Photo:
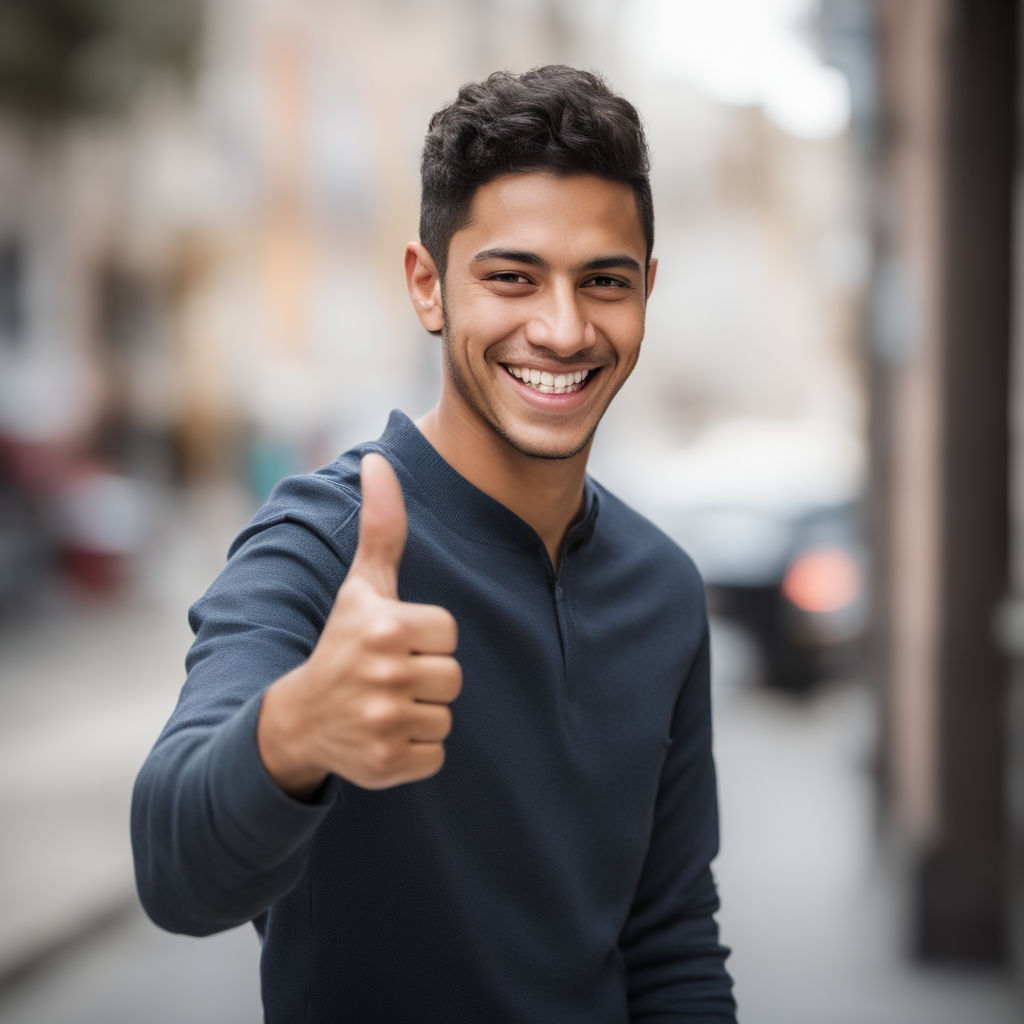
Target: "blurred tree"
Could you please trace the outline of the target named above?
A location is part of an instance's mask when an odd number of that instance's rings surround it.
[[[124,111],[152,72],[162,70],[186,81],[198,61],[202,0],[5,0],[0,5],[0,108],[30,121],[59,122],[77,117],[116,114]]]

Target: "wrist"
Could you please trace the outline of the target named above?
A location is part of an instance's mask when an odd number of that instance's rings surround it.
[[[257,746],[264,767],[276,784],[286,793],[296,799],[305,801],[311,799],[327,777],[327,771],[313,762],[306,753],[304,740],[305,732],[300,715],[296,714],[292,691],[294,687],[294,673],[290,673],[270,685],[264,694],[257,722]]]

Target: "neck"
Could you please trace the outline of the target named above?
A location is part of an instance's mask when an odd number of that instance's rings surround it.
[[[547,459],[530,456],[516,450],[483,423],[446,414],[442,403],[416,421],[416,425],[441,456],[461,475],[479,489],[508,508],[531,526],[542,539],[554,567],[558,569],[564,536],[582,511],[586,466],[590,443],[577,455],[564,459]]]

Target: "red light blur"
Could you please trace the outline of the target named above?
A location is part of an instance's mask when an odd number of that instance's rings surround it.
[[[782,592],[788,601],[801,610],[813,613],[825,613],[837,611],[851,603],[857,595],[861,584],[860,569],[853,557],[847,552],[838,548],[816,548],[803,553],[794,560],[788,568],[782,583]]]

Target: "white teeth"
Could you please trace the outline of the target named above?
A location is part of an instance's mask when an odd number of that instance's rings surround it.
[[[508,372],[533,390],[546,394],[567,394],[579,390],[589,375],[591,370],[574,371],[569,373],[553,374],[547,371],[542,371],[525,367],[507,366]]]

